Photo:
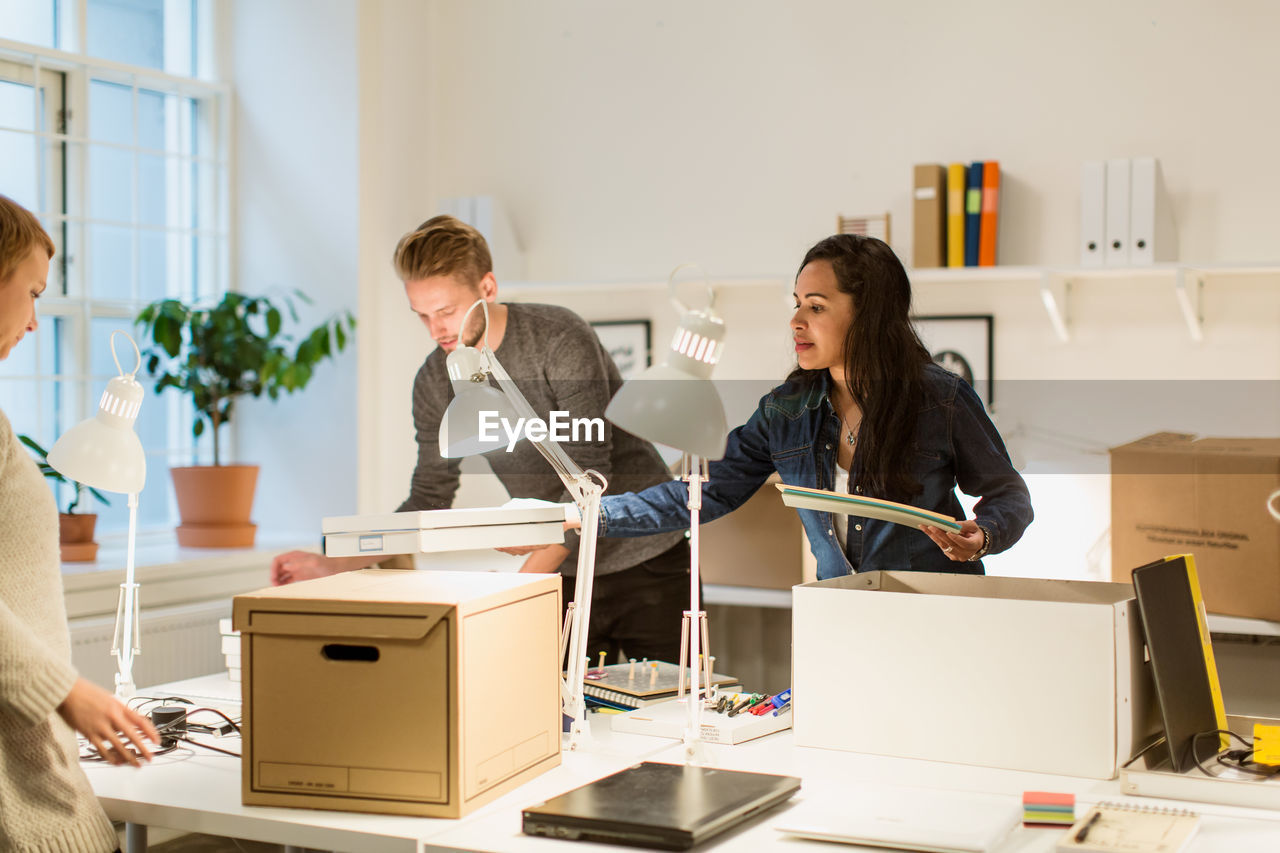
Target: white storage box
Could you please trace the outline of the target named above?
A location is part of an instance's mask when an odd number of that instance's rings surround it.
[[[912,572],[871,572],[801,585],[793,589],[793,697],[795,741],[799,745],[1102,779],[1115,778],[1118,768],[1160,728],[1136,604],[1130,584],[1027,579]]]
[[[385,554],[390,555],[536,545],[558,544],[564,542],[565,505],[549,503],[520,503],[508,506],[414,511],[375,515],[332,517],[324,518],[322,524],[325,555],[332,557]]]

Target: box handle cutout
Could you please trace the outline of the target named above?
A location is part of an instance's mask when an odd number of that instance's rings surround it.
[[[375,646],[330,643],[322,646],[322,653],[326,659],[336,661],[376,662],[380,656],[379,649]]]

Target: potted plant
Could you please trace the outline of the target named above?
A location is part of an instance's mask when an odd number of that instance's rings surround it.
[[[69,479],[49,465],[46,450],[36,441],[25,435],[17,435],[18,439],[33,452],[40,471],[47,479],[72,486],[72,497],[65,510],[59,514],[60,550],[62,562],[82,562],[96,559],[99,544],[93,539],[98,514],[77,512],[84,491],[103,504],[108,506],[111,502],[98,490]]]
[[[228,292],[211,308],[171,299],[158,300],[143,308],[135,320],[147,344],[143,352],[147,373],[156,379],[156,393],[172,388],[189,395],[194,411],[193,436],[211,432],[214,465],[171,468],[182,524],[177,528],[178,544],[191,547],[247,547],[253,544],[256,526],[249,521],[259,466],[223,464],[220,442],[220,429],[232,420],[238,398],[267,396],[272,399],[305,388],[319,363],[344,350],[356,322],[346,310],[332,315],[298,340],[283,331],[285,310],[295,324],[299,320],[293,299],[286,295],[276,298]],[[304,293],[293,291],[297,299],[310,304]]]

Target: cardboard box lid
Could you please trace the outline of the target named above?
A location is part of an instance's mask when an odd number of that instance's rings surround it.
[[[1280,437],[1208,437],[1200,438],[1188,433],[1160,432],[1110,449],[1112,474],[1148,473],[1223,474],[1255,473],[1260,474],[1280,473]]]
[[[388,636],[419,636],[446,611],[453,608],[470,609],[493,606],[533,595],[556,592],[561,588],[559,575],[483,572],[464,572],[364,569],[238,595],[233,598],[233,624],[236,630],[249,633],[273,630],[271,619],[250,618],[256,613],[342,615],[351,628],[341,633],[359,634],[358,624],[373,625],[374,619],[390,617],[420,617],[418,628],[388,629],[381,625],[376,631],[393,630]]]
[[[1113,606],[1134,599],[1132,585],[1125,583],[1002,577],[945,573],[902,571],[872,571],[798,585],[793,590],[797,596],[812,590],[831,590],[853,592],[875,592],[1004,600]]]
[[[565,522],[565,504],[522,505],[510,506],[448,509],[334,517],[322,519],[322,533],[327,534],[413,531],[446,528],[556,522]]]

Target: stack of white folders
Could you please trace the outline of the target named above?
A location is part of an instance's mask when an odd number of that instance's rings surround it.
[[[408,554],[423,552],[451,551],[562,543],[564,539],[565,505],[540,502],[536,505],[528,505],[405,512],[377,515],[333,517],[323,519],[322,528],[325,554],[331,557]]]

